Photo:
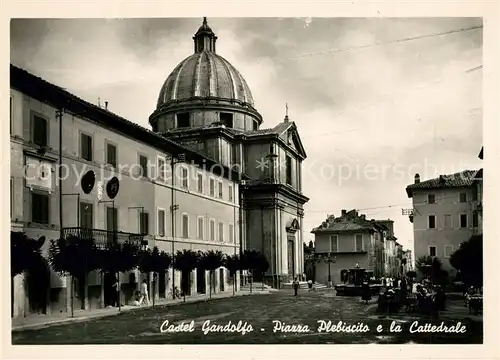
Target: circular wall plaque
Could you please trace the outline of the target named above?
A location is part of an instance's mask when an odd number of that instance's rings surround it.
[[[89,194],[92,190],[95,184],[96,177],[94,171],[90,170],[82,177],[81,181],[81,185],[82,189],[85,194]]]
[[[115,175],[114,177],[110,179],[106,186],[106,192],[108,196],[110,199],[114,199],[116,196],[119,190],[119,181],[117,177]]]

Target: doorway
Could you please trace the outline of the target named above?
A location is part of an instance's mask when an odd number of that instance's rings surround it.
[[[288,234],[287,239],[289,240],[287,241],[288,247],[287,245],[288,254],[287,252],[288,258],[288,274],[294,279],[296,274],[295,273],[295,251],[294,247],[295,243],[295,236],[290,234]]]
[[[225,289],[224,274],[224,270],[225,269],[221,268],[219,270],[219,278],[220,290],[222,293]]]
[[[112,306],[116,306],[117,304],[117,291],[115,287],[113,285],[116,283],[117,279],[115,274],[108,272],[104,274],[104,279],[103,283],[104,289],[104,305],[105,307]]]
[[[196,271],[197,281],[197,293],[200,294],[206,294],[206,282],[205,271],[203,268],[199,267]]]
[[[164,272],[160,272],[158,276],[158,280],[159,284],[158,285],[159,297],[161,298],[165,298],[166,296],[166,273]]]

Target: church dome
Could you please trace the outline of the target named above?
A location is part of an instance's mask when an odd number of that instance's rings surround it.
[[[254,106],[254,101],[250,89],[241,74],[234,66],[221,56],[211,51],[205,49],[197,52],[183,60],[178,65],[168,77],[161,88],[157,104],[157,109],[170,103],[199,98],[217,98],[246,105]]]
[[[150,117],[150,122],[155,132],[162,132],[180,128],[198,128],[220,123],[228,127],[244,131],[257,129],[262,122],[262,117],[254,107],[254,99],[247,83],[239,71],[228,61],[216,53],[216,45],[217,37],[204,18],[203,23],[193,37],[194,43],[194,53],[181,61],[169,75],[162,86],[158,97],[156,109]]]

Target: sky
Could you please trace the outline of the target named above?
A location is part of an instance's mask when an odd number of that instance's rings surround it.
[[[406,196],[405,187],[413,182],[414,174],[418,172],[423,180],[468,169],[478,169],[481,165],[477,156],[482,145],[482,19],[476,18],[209,18],[208,23],[217,35],[217,53],[231,62],[245,78],[252,91],[256,108],[264,118],[263,128],[272,127],[283,120],[287,103],[290,120],[295,122],[308,157],[303,165],[303,193],[311,199],[305,206],[304,237],[306,241],[315,239],[310,231],[324,221],[328,214],[340,215],[342,209],[357,209],[369,218],[394,220],[395,234],[404,248],[412,248],[413,230],[407,216],[402,215],[401,208],[411,208],[411,200]],[[11,62],[93,103],[108,101],[109,110],[149,129],[148,117],[154,111],[161,86],[175,66],[193,53],[192,37],[202,22],[202,18],[150,19],[19,19],[11,21]]]

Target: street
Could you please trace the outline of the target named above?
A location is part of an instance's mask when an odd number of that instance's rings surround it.
[[[449,299],[447,310],[440,313],[439,318],[431,319],[424,315],[400,313],[394,314],[377,314],[375,299],[368,304],[361,303],[359,297],[338,297],[331,290],[313,292],[301,291],[296,298],[290,291],[281,291],[267,295],[256,295],[213,300],[194,303],[135,310],[115,316],[35,330],[16,331],[12,333],[12,344],[19,344],[226,344],[230,343],[249,344],[294,344],[368,344],[372,343],[395,344],[415,343],[424,344],[483,343],[482,317],[469,315],[459,299]],[[430,324],[438,326],[431,333]]]

